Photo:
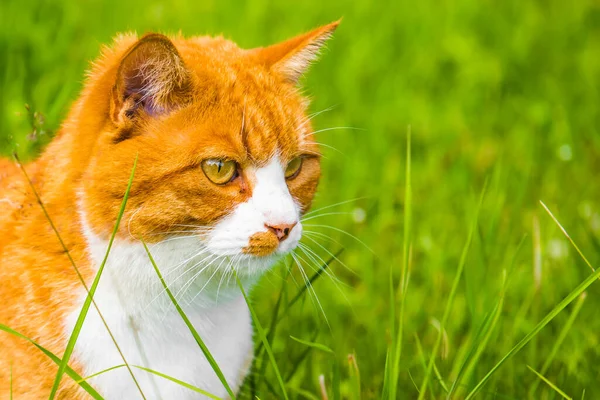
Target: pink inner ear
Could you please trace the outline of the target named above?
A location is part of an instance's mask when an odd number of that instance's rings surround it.
[[[251,54],[273,71],[282,76],[285,80],[295,84],[306,71],[312,62],[316,60],[322,47],[331,36],[341,21],[339,20],[309,32],[268,47],[252,50]]]
[[[141,106],[150,115],[164,112],[176,107],[187,99],[190,86],[190,79],[189,74],[177,50],[171,41],[165,36],[157,34],[151,34],[145,36],[133,46],[125,56],[120,64],[115,88],[116,95],[120,97],[117,101],[123,106],[127,103],[130,109],[126,111],[126,115],[131,115]],[[126,102],[130,99],[134,100]]]

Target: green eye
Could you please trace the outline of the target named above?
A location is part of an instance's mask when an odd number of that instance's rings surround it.
[[[297,157],[293,159],[288,163],[288,164],[285,171],[285,175],[286,179],[291,179],[298,175],[300,171],[302,164],[302,157]]]
[[[215,159],[207,159],[202,162],[201,166],[203,171],[209,180],[216,184],[220,185],[225,184],[233,180],[237,175],[237,164],[233,161],[229,160]]]

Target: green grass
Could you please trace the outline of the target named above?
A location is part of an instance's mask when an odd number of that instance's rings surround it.
[[[584,392],[589,399],[600,397],[599,286],[588,268],[600,266],[600,186],[596,184],[600,149],[600,9],[594,1],[505,1],[343,2],[191,1],[157,2],[87,1],[85,5],[54,0],[41,2],[7,0],[0,4],[0,153],[9,156],[16,150],[22,159],[31,159],[50,140],[80,89],[87,63],[116,32],[128,30],[224,34],[246,47],[261,46],[344,16],[328,49],[303,82],[313,99],[312,113],[331,108],[315,117],[315,128],[353,127],[320,132],[317,140],[339,151],[324,147],[323,176],[314,209],[347,202],[314,214],[323,216],[307,222],[310,238],[303,242],[316,253],[302,254],[308,277],[314,277],[309,291],[294,265],[288,277],[286,264],[275,269],[249,294],[290,399],[320,397],[324,386],[332,399],[359,398],[379,398],[392,394],[399,398],[417,398],[423,385],[427,390],[426,398],[465,397],[478,390],[477,398],[550,399],[560,396],[527,367],[532,367],[557,388],[577,398]],[[259,358],[239,397],[281,398],[280,381],[258,339]],[[454,284],[461,255],[473,221],[477,194],[482,192],[486,178],[489,182],[459,282]],[[540,200],[553,212],[569,237],[545,210]],[[432,323],[448,313],[439,331]],[[410,154],[407,150],[407,130],[410,125]],[[334,355],[306,343],[332,349]],[[313,298],[316,293],[327,319]]]

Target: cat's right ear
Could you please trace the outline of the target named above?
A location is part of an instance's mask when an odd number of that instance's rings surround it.
[[[112,91],[110,112],[111,118],[117,126],[128,125],[138,114],[142,112],[152,116],[166,113],[183,105],[190,99],[191,83],[190,75],[182,59],[174,45],[166,36],[159,34],[147,34],[131,47],[123,57],[117,72],[116,81]]]

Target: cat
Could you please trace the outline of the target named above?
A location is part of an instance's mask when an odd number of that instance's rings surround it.
[[[298,90],[298,81],[338,25],[338,21],[269,47],[246,50],[221,37],[193,37],[127,34],[119,36],[92,67],[82,92],[55,137],[38,159],[24,166],[0,159],[0,322],[32,339],[61,358],[87,294],[69,258],[73,260],[88,288],[102,265],[135,162],[136,166],[126,207],[95,294],[69,363],[82,378],[124,363],[147,367],[195,386],[224,399],[229,396],[166,293],[144,247],[145,242],[167,284],[214,357],[233,392],[239,390],[253,359],[253,331],[249,309],[233,276],[233,268],[246,291],[281,257],[296,248],[302,234],[301,216],[310,208],[320,177],[320,155],[307,112],[308,102]],[[57,370],[56,364],[27,341],[0,330],[0,397],[7,398],[12,373],[12,392],[16,399],[42,399],[49,395]],[[148,399],[188,399],[205,397],[182,386],[142,370],[119,367],[88,380],[89,384],[107,399]],[[90,397],[71,378],[63,375],[57,398],[81,399]],[[101,315],[115,340],[110,337]]]

